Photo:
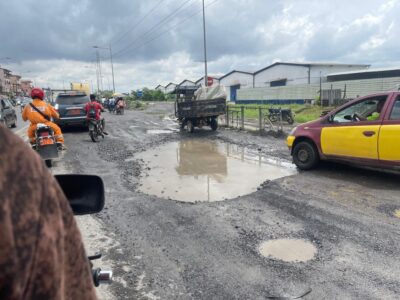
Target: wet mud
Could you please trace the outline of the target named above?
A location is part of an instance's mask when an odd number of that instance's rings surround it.
[[[174,142],[170,142],[140,154],[136,158],[143,160],[147,168],[145,175],[141,178],[139,190],[145,193],[163,198],[171,199],[188,202],[209,201],[220,201],[246,195],[255,191],[263,182],[288,176],[298,173],[294,167],[286,163],[279,162],[270,157],[257,153],[253,153],[240,146],[230,143],[192,138]]]

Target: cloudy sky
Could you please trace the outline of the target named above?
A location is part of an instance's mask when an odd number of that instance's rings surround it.
[[[111,45],[114,56],[116,91],[124,92],[134,89],[190,79],[196,80],[202,76],[204,71],[201,0],[15,0],[0,2],[0,65],[33,80],[36,85],[55,88],[66,86],[71,82],[91,82],[96,86],[95,45],[105,48]],[[375,67],[400,66],[400,0],[205,0],[206,10],[207,42],[209,74],[221,75],[235,69],[253,72],[277,61],[301,62],[306,61],[356,63],[367,63]],[[100,49],[104,89],[112,87],[109,53],[108,49]]]

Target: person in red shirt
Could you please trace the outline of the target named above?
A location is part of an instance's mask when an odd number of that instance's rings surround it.
[[[103,117],[101,117],[101,112],[105,111],[104,107],[96,100],[96,96],[92,93],[90,96],[90,102],[85,105],[85,109],[86,115],[88,120],[91,119],[95,118],[95,120],[100,121],[102,126],[102,132],[106,135],[108,135],[108,133],[104,131],[105,127],[105,121]],[[93,110],[94,110],[95,114],[94,117],[91,115]]]

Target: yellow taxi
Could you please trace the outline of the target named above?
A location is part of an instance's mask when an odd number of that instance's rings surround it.
[[[291,152],[294,162],[298,168],[304,170],[311,169],[317,165],[320,160],[331,160],[350,163],[365,166],[400,170],[400,92],[391,92],[379,93],[358,98],[341,106],[317,120],[302,124],[293,129],[287,139],[287,144]]]

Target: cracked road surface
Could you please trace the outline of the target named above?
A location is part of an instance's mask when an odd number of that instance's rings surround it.
[[[181,141],[194,137],[208,141],[219,141],[239,146],[289,164],[290,157],[283,139],[262,137],[239,131],[222,129],[212,133],[208,128],[196,130],[193,135],[179,131],[172,117],[173,105],[166,103],[150,105],[143,111],[128,111],[122,116],[105,114],[109,136],[97,144],[91,142],[87,132],[78,130],[70,130],[65,133],[68,148],[62,160],[55,164],[54,172],[98,174],[104,179],[106,190],[106,207],[98,215],[78,217],[89,252],[101,251],[104,256],[101,262],[94,263],[114,270],[115,283],[99,289],[99,297],[105,299],[262,299],[278,297],[313,299],[398,299],[400,292],[399,230],[400,218],[396,217],[396,210],[400,209],[400,176],[326,163],[316,170],[296,174],[262,183],[256,191],[236,198],[218,202],[180,202],[147,195],[139,191],[141,176],[146,176],[146,163],[137,157],[140,153],[172,141]],[[263,242],[276,239],[295,239],[312,243],[317,250],[313,258],[303,262],[288,262],[260,255],[259,248]]]

